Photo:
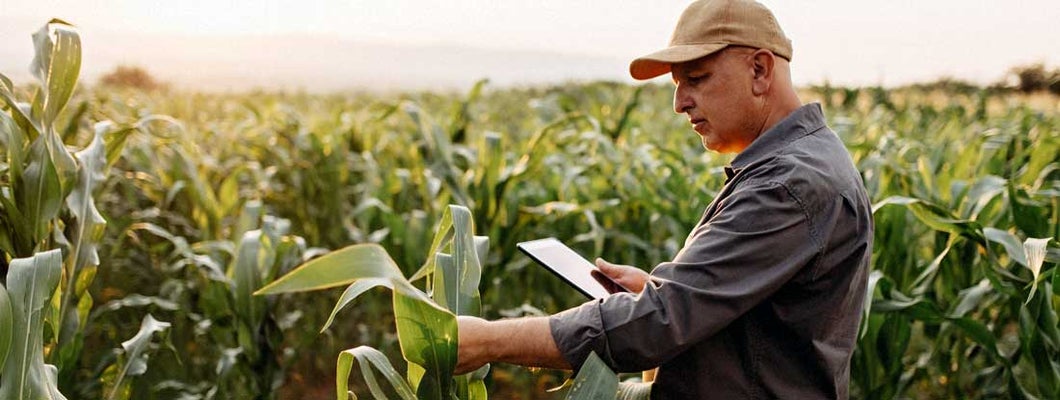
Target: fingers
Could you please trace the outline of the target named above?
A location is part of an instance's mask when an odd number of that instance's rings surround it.
[[[596,258],[595,263],[599,271],[623,287],[635,293],[639,293],[643,288],[649,277],[647,273],[640,269],[632,266],[611,263],[606,261],[601,258]]]
[[[615,264],[608,262],[601,258],[595,258],[595,264],[600,271],[606,275],[610,277],[615,278],[623,274],[623,267],[629,267],[626,266]]]
[[[612,294],[620,292],[625,292],[626,290],[612,279],[607,276],[602,272],[599,269],[590,271],[591,276],[599,283],[610,293]]]

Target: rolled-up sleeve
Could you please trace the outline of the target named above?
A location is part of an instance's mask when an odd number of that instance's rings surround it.
[[[553,315],[550,319],[550,330],[560,350],[571,365],[578,369],[592,350],[617,372],[631,372],[654,368],[699,342],[714,335],[777,291],[797,273],[817,260],[821,245],[809,222],[806,205],[800,199],[796,190],[777,182],[746,182],[718,202],[716,209],[709,209],[705,221],[698,225],[673,261],[660,264],[652,271],[650,282],[639,295],[620,293]]]

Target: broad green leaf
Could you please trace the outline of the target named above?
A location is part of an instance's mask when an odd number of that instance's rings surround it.
[[[95,124],[94,128],[96,132],[105,132],[106,160],[106,164],[108,168],[114,165],[121,156],[130,135],[137,131],[132,127],[127,126],[121,127],[116,127],[114,123],[110,121],[103,121]]]
[[[0,283],[0,366],[5,365],[12,344],[14,325],[13,327],[14,319],[12,308],[11,299],[5,287]]]
[[[309,261],[254,293],[256,295],[272,294],[316,290],[349,284],[358,279],[367,278],[390,278],[405,281],[400,271],[385,249],[375,244],[359,244],[346,247]]]
[[[18,195],[18,209],[23,210],[31,225],[32,241],[37,242],[45,236],[45,230],[50,221],[57,216],[63,203],[63,193],[58,169],[52,158],[48,138],[49,134],[40,136],[31,146],[28,156],[28,164],[24,171],[21,180],[24,184],[23,189]]]
[[[453,236],[452,227],[452,215],[451,208],[447,207],[443,213],[442,217],[436,229],[432,243],[427,253],[429,255],[434,255],[441,251],[445,245],[451,241]],[[429,256],[424,264],[409,280],[414,282],[434,272],[436,258]],[[432,283],[428,281],[428,286]],[[430,285],[427,289],[430,290]]]
[[[460,293],[458,285],[459,273],[454,259],[451,255],[439,252],[435,254],[435,264],[433,276],[433,292],[431,296],[439,305],[448,310],[453,311],[455,310],[460,301]]]
[[[417,388],[417,395],[422,399],[447,399],[452,391],[452,375],[456,364],[457,334],[456,316],[432,302],[424,296],[415,294],[416,289],[410,286],[397,286],[393,296],[394,313],[400,347],[405,360],[423,366],[425,373]]]
[[[868,331],[869,319],[877,286],[881,279],[885,278],[884,274],[878,270],[872,270],[869,275],[863,307],[861,322],[859,329],[859,334],[858,339],[863,338]]]
[[[266,311],[264,299],[254,296],[254,292],[262,286],[262,270],[271,267],[273,260],[273,244],[270,237],[261,229],[248,232],[244,234],[233,261],[229,268],[228,275],[233,284],[234,310],[236,315],[242,323],[242,332],[239,337],[240,343],[251,359],[256,358],[256,340],[254,335],[265,316]]]
[[[0,74],[0,97],[8,106],[11,109],[12,117],[18,126],[22,128],[25,138],[31,141],[36,139],[40,135],[43,130],[27,112],[27,108],[23,107],[24,103],[20,103],[15,97],[15,88],[13,84],[7,76]]]
[[[481,263],[478,256],[479,250],[475,240],[474,231],[474,223],[470,212],[466,207],[450,205],[453,218],[454,237],[452,249],[453,263],[456,268],[457,284],[456,288],[459,294],[455,298],[457,302],[448,308],[457,315],[476,315],[480,314],[479,294],[478,289],[482,272]]]
[[[987,279],[983,279],[976,285],[965,289],[960,292],[958,298],[959,300],[957,304],[949,315],[950,318],[956,318],[963,317],[969,312],[975,309],[981,305],[980,303],[983,297],[995,291]]]
[[[14,320],[12,334],[13,341],[0,378],[0,399],[66,399],[57,389],[55,367],[43,363],[43,311],[59,283],[62,266],[62,256],[59,249],[39,253],[29,258],[12,259],[7,278],[7,286],[10,297],[12,314]]]
[[[583,364],[576,376],[574,377],[572,386],[565,399],[570,400],[598,400],[615,399],[617,395],[619,383],[618,377],[593,351]]]
[[[1010,259],[1020,265],[1024,266],[1028,266],[1025,252],[1020,243],[1018,238],[1013,233],[990,227],[984,228],[984,235],[989,241],[1001,244],[1005,249]]]
[[[323,327],[319,331],[323,332],[328,329],[333,322],[338,312],[344,308],[356,298],[365,292],[376,287],[383,286],[393,290],[393,285],[389,278],[363,278],[352,283],[343,293],[337,302]]]
[[[956,218],[948,211],[939,206],[920,199],[900,196],[891,196],[873,205],[874,214],[881,208],[888,205],[902,205],[908,209],[922,222],[933,229],[960,235],[976,241],[981,244],[985,243],[979,224],[974,221]]]
[[[66,207],[75,218],[75,223],[71,230],[71,252],[64,262],[66,281],[63,286],[62,303],[59,316],[65,318],[72,304],[84,295],[100,262],[97,247],[103,236],[106,222],[96,207],[93,194],[106,177],[105,149],[101,132],[97,131],[90,145],[75,155],[80,164],[76,185],[66,198]],[[87,316],[74,316],[80,319]]]
[[[43,93],[42,117],[44,129],[49,130],[58,114],[65,106],[71,97],[76,86],[81,64],[81,43],[76,28],[60,19],[53,19],[33,35],[36,52],[31,67],[31,71],[45,89]]]
[[[11,117],[0,111],[0,144],[2,144],[7,156],[9,185],[12,185],[15,191],[19,190],[17,179],[21,178],[23,173],[22,168],[25,156],[24,152],[27,146],[27,140],[26,136]]]
[[[384,399],[388,396],[379,385],[375,375],[372,371],[372,367],[379,371],[390,384],[401,400],[413,400],[417,399],[412,389],[408,384],[394,368],[384,354],[373,348],[365,346],[360,346],[355,348],[345,350],[340,353],[337,363],[336,382],[336,392],[338,400],[347,400],[351,398],[357,398],[348,389],[349,377],[355,358],[359,365],[366,383],[375,399]]]
[[[1043,237],[1049,234],[1049,224],[1050,216],[1047,208],[1033,199],[1027,191],[1021,187],[1017,187],[1015,183],[1010,181],[1008,185],[1009,206],[1013,221],[1016,227],[1022,231],[1026,236],[1031,237],[1036,236]]]
[[[129,377],[142,375],[148,368],[149,351],[151,342],[156,333],[163,334],[169,329],[170,323],[156,320],[152,315],[148,314],[142,321],[140,329],[136,335],[128,340],[122,342],[122,354],[118,362],[108,367],[109,373],[105,373],[103,378],[104,392],[109,394],[105,397],[109,400],[118,399],[128,399],[130,392],[130,382],[125,379]]]
[[[1007,359],[998,352],[997,345],[997,339],[989,329],[981,323],[968,318],[944,315],[938,308],[936,304],[923,299],[913,299],[892,291],[891,295],[895,298],[884,300],[878,300],[873,303],[873,312],[900,312],[916,320],[923,321],[930,324],[939,324],[943,322],[949,322],[961,329],[963,333],[976,342],[985,347],[996,360],[1007,363]]]

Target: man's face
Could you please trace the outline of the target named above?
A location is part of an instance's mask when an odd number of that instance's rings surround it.
[[[723,153],[737,153],[747,147],[756,137],[758,132],[755,126],[757,105],[752,90],[752,81],[754,77],[753,63],[751,59],[752,49],[736,47],[726,49],[706,57],[672,66],[672,75],[675,85],[674,112],[686,114],[695,131],[701,136],[704,148]]]

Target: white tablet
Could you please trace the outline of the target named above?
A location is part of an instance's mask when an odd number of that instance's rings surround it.
[[[574,287],[580,292],[591,299],[598,299],[606,297],[611,294],[605,286],[598,279],[606,280],[612,288],[617,288],[621,291],[628,291],[616,283],[600,273],[593,274],[597,267],[555,238],[546,238],[530,241],[517,243],[516,247],[521,251]]]

